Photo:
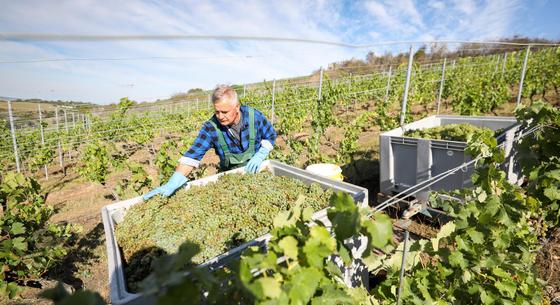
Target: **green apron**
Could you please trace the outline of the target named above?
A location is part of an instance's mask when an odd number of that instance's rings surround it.
[[[224,159],[220,161],[220,167],[222,171],[224,171],[240,167],[245,166],[255,153],[255,137],[254,114],[254,109],[248,107],[249,115],[249,145],[248,149],[244,152],[235,154],[231,153],[221,130],[218,126],[219,123],[214,116],[209,122],[213,125],[217,133],[219,144],[224,153]]]

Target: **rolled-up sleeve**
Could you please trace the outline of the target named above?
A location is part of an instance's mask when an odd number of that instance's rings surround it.
[[[213,128],[207,121],[203,126],[194,142],[189,149],[183,155],[179,160],[180,164],[196,167],[200,166],[200,162],[208,150],[212,147]]]

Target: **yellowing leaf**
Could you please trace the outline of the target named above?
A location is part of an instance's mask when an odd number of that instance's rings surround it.
[[[283,250],[284,254],[290,258],[296,260],[298,256],[298,241],[292,236],[286,236],[278,243],[279,247]]]

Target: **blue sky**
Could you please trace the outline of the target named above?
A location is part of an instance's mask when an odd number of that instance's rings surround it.
[[[353,44],[374,44],[388,41],[421,40],[485,40],[511,36],[515,34],[552,39],[560,39],[560,1],[554,0],[464,0],[444,1],[440,0],[316,1],[104,1],[95,0],[53,1],[0,0],[0,33],[30,33],[108,35],[230,35],[284,37],[324,40]],[[409,45],[391,46],[378,46],[366,49],[355,49],[313,44],[300,44],[291,42],[186,40],[163,41],[41,42],[0,40],[0,96],[88,101],[103,104],[112,103],[125,96],[138,101],[150,101],[198,87],[209,89],[220,83],[248,83],[308,74],[329,63],[351,58],[364,58],[368,51],[383,53],[388,50],[405,52]],[[42,59],[65,59],[70,58],[129,58],[129,60],[81,61],[57,61],[30,63],[4,63]]]

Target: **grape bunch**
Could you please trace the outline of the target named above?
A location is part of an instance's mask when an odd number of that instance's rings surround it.
[[[478,127],[471,124],[465,123],[460,124],[451,124],[429,128],[421,129],[409,130],[405,132],[404,136],[408,137],[439,140],[457,141],[466,142],[469,136],[479,132],[487,133],[491,135],[494,132],[490,129],[485,127]]]
[[[296,201],[300,195],[306,196],[303,207],[310,207],[315,211],[327,207],[333,191],[323,189],[317,184],[307,185],[300,181],[286,177],[274,176],[267,171],[256,174],[228,174],[221,177],[217,182],[202,186],[194,186],[187,190],[181,190],[169,198],[157,198],[135,205],[129,209],[123,222],[116,226],[116,235],[126,263],[125,272],[129,286],[133,290],[137,289],[136,284],[150,273],[154,259],[166,253],[175,253],[183,242],[190,241],[200,245],[202,251],[193,258],[193,262],[198,264],[266,233],[272,228],[273,218],[282,211],[288,210]]]

